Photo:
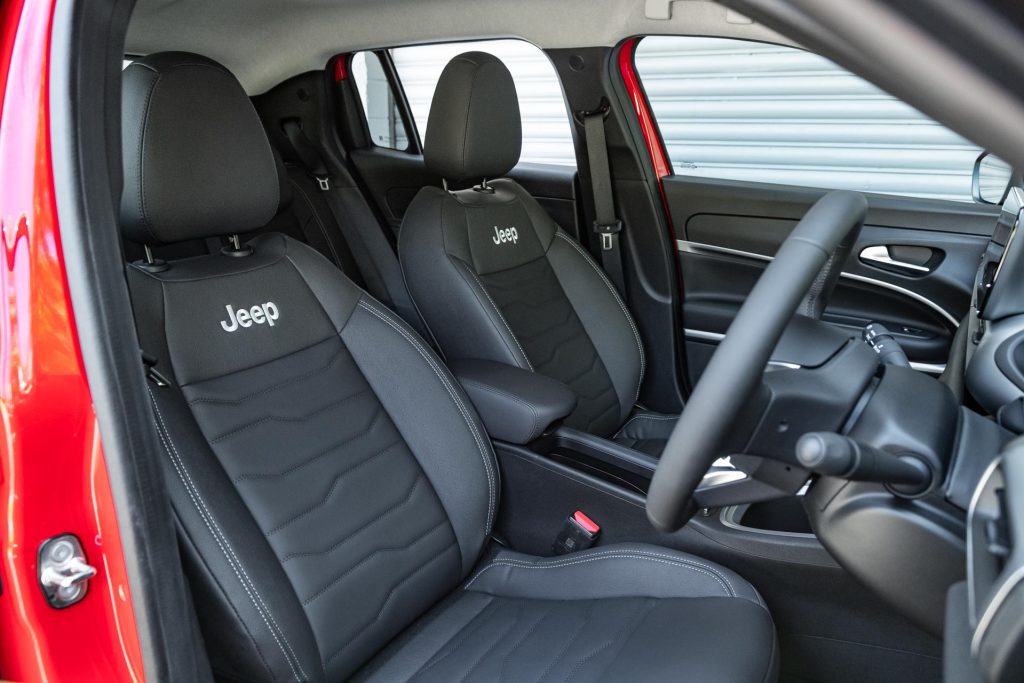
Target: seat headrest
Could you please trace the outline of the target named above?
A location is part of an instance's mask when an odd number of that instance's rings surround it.
[[[424,147],[424,159],[428,168],[450,181],[501,177],[515,166],[521,153],[521,119],[516,89],[510,72],[498,58],[484,52],[467,52],[454,57],[444,69],[437,85],[430,110]]]
[[[275,161],[266,133],[249,98],[236,78],[220,64],[198,55],[181,52],[151,54],[132,63],[124,70],[122,106],[122,149],[124,184],[120,212],[122,234],[129,239],[147,244],[160,244],[246,232],[264,225],[273,217],[279,205],[279,181]]]

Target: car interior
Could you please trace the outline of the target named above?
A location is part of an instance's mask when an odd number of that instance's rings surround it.
[[[106,276],[75,314],[102,332],[106,371],[90,370],[108,453],[127,448],[149,495],[132,516],[148,537],[137,562],[161,568],[132,592],[174,656],[155,679],[238,681],[664,681],[1011,681],[1024,679],[1024,545],[1015,542],[1024,522],[1024,240],[1014,239],[1024,205],[1020,172],[915,108],[794,37],[713,2],[315,2],[140,0],[115,12],[83,58],[107,76],[94,91],[96,144],[78,152],[109,184],[113,220],[81,230],[86,260],[68,267],[71,286]],[[527,63],[490,47],[495,39],[518,42],[537,57]],[[537,142],[564,130],[565,161]],[[541,66],[554,85],[542,105],[538,80]],[[745,153],[746,175],[722,171]],[[779,111],[816,105],[782,124]],[[787,125],[788,149],[771,137]],[[730,121],[738,142],[720,143]]]

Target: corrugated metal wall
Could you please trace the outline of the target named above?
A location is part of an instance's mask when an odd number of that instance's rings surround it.
[[[676,173],[702,176],[971,201],[971,169],[980,149],[884,92],[817,55],[797,49],[737,40],[673,36],[644,38],[637,49],[636,62]],[[423,136],[431,99],[442,68],[453,56],[469,49],[492,52],[509,66],[518,87],[524,132],[523,161],[575,165],[567,112],[554,69],[538,47],[519,41],[505,40],[466,44],[419,46],[395,49],[392,54]],[[983,184],[1005,183],[1005,169],[983,175]]]
[[[676,173],[713,177],[971,201],[971,170],[980,148],[867,82],[815,54],[788,47],[726,39],[677,37],[648,37],[637,46],[636,63]]]

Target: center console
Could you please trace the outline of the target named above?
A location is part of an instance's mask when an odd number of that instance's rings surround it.
[[[967,547],[966,580],[953,586],[947,596],[945,644],[945,681],[969,683],[986,681],[997,683],[1021,680],[1024,675],[1024,443],[1019,439],[1010,444],[1001,456],[991,464],[975,490],[967,520]]]

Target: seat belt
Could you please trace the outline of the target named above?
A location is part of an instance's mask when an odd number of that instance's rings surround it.
[[[591,183],[594,198],[595,220],[593,226],[594,232],[600,236],[601,248],[601,259],[603,268],[620,293],[625,295],[622,256],[620,244],[620,234],[622,230],[622,221],[616,217],[605,133],[604,121],[607,110],[603,108],[595,112],[584,115],[583,119],[585,131]]]
[[[324,195],[325,203],[334,216],[334,220],[353,254],[370,294],[390,307],[395,302],[382,273],[381,257],[375,256],[361,231],[346,218],[344,207],[336,204],[338,200],[336,192],[331,192],[331,177],[324,159],[303,130],[297,119],[289,119],[282,122],[282,127],[293,149],[300,160],[307,173],[315,179]],[[388,259],[395,258],[388,245]]]
[[[302,165],[317,182],[321,191],[328,191],[330,187],[330,175],[323,159],[306,135],[297,119],[289,119],[282,122],[282,127],[293,149],[299,157]]]
[[[427,339],[431,338],[408,293],[396,254],[370,211],[358,189],[331,183],[331,176],[323,157],[302,129],[299,119],[288,119],[282,122],[282,128],[306,171],[317,181],[328,208],[334,216],[335,222],[356,261],[368,292],[394,310],[422,335]],[[372,222],[377,231],[368,235],[358,227],[358,220],[349,220],[351,214],[360,214],[363,222],[368,225]]]

